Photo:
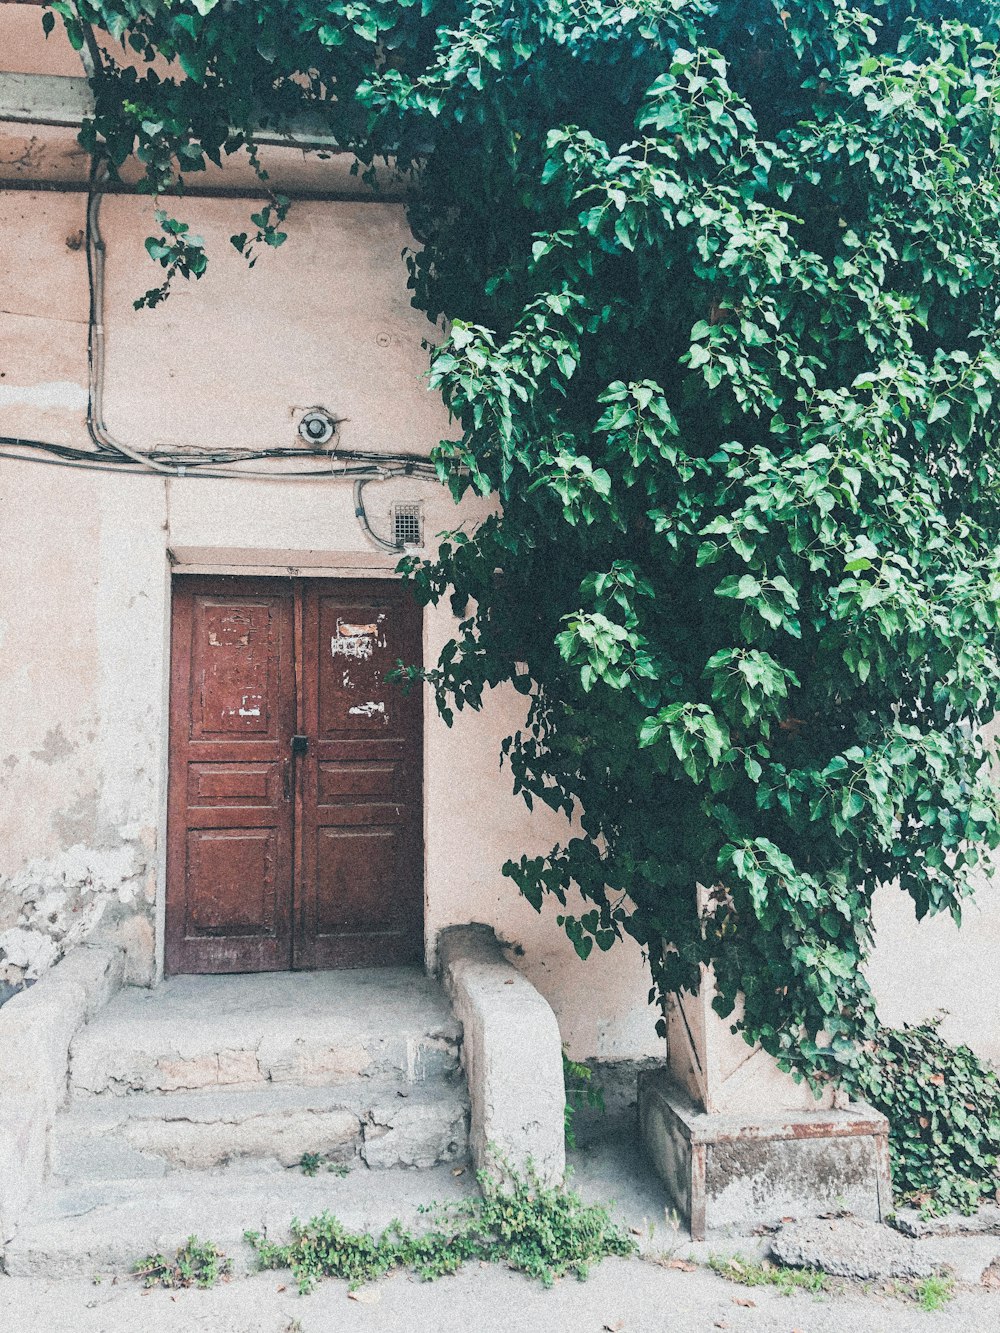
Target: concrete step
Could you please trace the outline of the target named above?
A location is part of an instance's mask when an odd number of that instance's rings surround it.
[[[468,1153],[468,1103],[463,1079],[453,1078],[407,1085],[385,1078],[375,1080],[359,1079],[332,1089],[272,1085],[252,1090],[207,1090],[185,1093],[136,1093],[126,1096],[76,1099],[57,1117],[50,1141],[50,1163],[53,1176],[73,1182],[162,1176],[178,1167],[205,1170],[242,1160],[272,1161],[283,1167],[297,1166],[308,1152],[340,1163],[359,1159],[372,1167],[424,1167],[465,1160]]]
[[[133,1092],[167,1092],[226,1087],[252,1088],[276,1083],[320,1087],[394,1074],[410,1085],[457,1071],[462,1032],[440,988],[418,968],[394,968],[304,973],[172,977],[153,990],[129,987],[122,990],[76,1038],[71,1051],[70,1092],[75,1097],[124,1095]]]
[[[358,1163],[344,1180],[324,1172],[311,1179],[296,1171],[268,1171],[176,1172],[162,1180],[109,1182],[68,1188],[51,1185],[39,1195],[3,1255],[3,1266],[8,1275],[47,1278],[86,1278],[129,1271],[135,1262],[153,1252],[172,1253],[193,1234],[216,1243],[232,1258],[237,1273],[254,1269],[254,1255],[243,1239],[244,1230],[266,1230],[272,1239],[283,1240],[293,1217],[305,1220],[328,1209],[351,1227],[380,1232],[395,1217],[405,1225],[421,1224],[420,1207],[434,1200],[445,1202],[467,1196],[476,1189],[472,1169],[442,1167],[420,1172],[401,1169],[373,1171]]]

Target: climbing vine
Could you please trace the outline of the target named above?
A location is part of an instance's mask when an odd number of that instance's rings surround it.
[[[995,1072],[964,1046],[952,1046],[940,1036],[940,1017],[920,1025],[881,1030],[859,1069],[855,1090],[889,1119],[894,1194],[896,1201],[918,1206],[928,1216],[954,1210],[971,1214],[983,1201],[995,1201],[1000,1184],[1000,1083]]]
[[[579,820],[561,846],[506,868],[534,907],[553,897],[580,956],[630,935],[649,952],[656,997],[699,985],[701,965],[713,963],[721,1014],[745,993],[744,1034],[815,1080],[842,1074],[875,1022],[863,971],[876,887],[898,880],[920,914],[961,911],[982,849],[1000,842],[1000,826],[981,727],[997,710],[1000,584],[995,459],[1000,253],[1000,74],[995,7],[979,0],[630,0],[175,0],[61,0],[53,6],[76,44],[104,32],[85,142],[117,167],[137,155],[157,196],[232,152],[256,154],[254,132],[307,112],[356,155],[374,190],[390,170],[411,174],[409,280],[415,305],[448,328],[431,353],[431,378],[458,424],[436,461],[457,497],[471,487],[500,501],[492,518],[446,537],[436,561],[408,566],[422,601],[450,598],[460,626],[429,675],[446,718],[506,681],[526,697],[526,723],[503,746],[516,791]],[[205,252],[164,213],[150,253],[173,275],[199,276]],[[275,196],[232,243],[255,253],[294,232],[294,208]],[[139,71],[115,57],[116,43],[141,56]]]

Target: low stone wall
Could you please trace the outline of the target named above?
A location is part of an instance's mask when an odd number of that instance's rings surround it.
[[[41,1184],[45,1174],[49,1135],[55,1115],[66,1096],[69,1047],[76,1033],[111,997],[123,981],[123,954],[117,949],[81,945],[71,952],[35,985],[13,997],[0,1011],[0,1251],[11,1237],[21,1213]]]
[[[506,959],[491,928],[481,925],[451,927],[441,934],[438,945],[442,982],[463,1025],[463,1059],[471,1102],[470,1144],[475,1165],[501,1175],[508,1167],[523,1173],[530,1165],[548,1183],[562,1182],[565,1171],[565,1093],[560,1032],[552,1009],[530,982]]]

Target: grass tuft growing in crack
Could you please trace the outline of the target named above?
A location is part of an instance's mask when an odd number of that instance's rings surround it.
[[[931,1312],[943,1309],[954,1296],[955,1281],[951,1276],[935,1274],[921,1280],[914,1284],[914,1298],[924,1311]]]
[[[724,1257],[712,1256],[708,1261],[708,1268],[727,1280],[747,1287],[772,1286],[788,1297],[796,1291],[807,1291],[816,1296],[832,1292],[843,1292],[846,1287],[845,1281],[835,1278],[819,1269],[801,1269],[788,1267],[766,1260],[760,1262],[747,1260],[741,1256]],[[867,1282],[859,1286],[866,1295],[873,1292],[916,1304],[924,1311],[933,1312],[944,1308],[955,1294],[955,1279],[948,1274],[935,1274],[922,1279]]]
[[[955,1279],[950,1274],[938,1273],[921,1279],[904,1281],[892,1281],[886,1288],[887,1294],[904,1301],[915,1303],[924,1312],[933,1312],[943,1309],[955,1295]]]
[[[773,1286],[784,1295],[790,1295],[797,1290],[804,1290],[817,1295],[831,1288],[831,1281],[828,1275],[817,1269],[798,1269],[772,1263],[766,1260],[760,1262],[750,1261],[740,1256],[723,1257],[711,1256],[708,1261],[709,1269],[729,1281],[750,1287]]]
[[[306,1294],[324,1277],[345,1278],[354,1288],[399,1269],[408,1269],[426,1281],[454,1273],[468,1260],[502,1262],[550,1286],[556,1278],[572,1273],[584,1280],[593,1264],[610,1255],[628,1256],[636,1252],[635,1242],[616,1225],[602,1206],[585,1204],[573,1190],[547,1185],[530,1168],[523,1177],[509,1171],[502,1181],[482,1171],[478,1177],[483,1196],[448,1204],[433,1204],[424,1210],[429,1228],[415,1233],[394,1220],[379,1236],[351,1230],[328,1211],[305,1222],[293,1220],[290,1241],[278,1245],[259,1232],[245,1232],[262,1269],[291,1268],[301,1293]]]

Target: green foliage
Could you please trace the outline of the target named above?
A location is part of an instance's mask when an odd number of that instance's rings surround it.
[[[729,1257],[710,1256],[707,1267],[728,1281],[748,1287],[772,1286],[785,1296],[790,1296],[799,1291],[809,1292],[817,1297],[840,1289],[844,1286],[820,1269],[802,1269],[787,1267],[768,1260],[752,1261],[737,1255]],[[882,1285],[880,1289],[886,1293],[918,1304],[923,1311],[931,1312],[944,1308],[954,1295],[955,1280],[947,1275],[934,1274],[926,1278],[909,1282],[894,1282]]]
[[[707,1267],[728,1281],[747,1287],[772,1286],[786,1297],[803,1290],[817,1297],[843,1288],[843,1283],[835,1280],[822,1270],[791,1268],[767,1260],[753,1261],[738,1255],[728,1257],[710,1256]],[[923,1311],[931,1312],[944,1308],[954,1295],[955,1281],[949,1275],[934,1274],[926,1278],[912,1281],[883,1284],[880,1289],[886,1293],[918,1304]]]
[[[782,1295],[790,1296],[798,1289],[817,1295],[829,1290],[831,1285],[829,1277],[821,1270],[791,1268],[765,1260],[759,1262],[748,1260],[740,1256],[721,1257],[712,1255],[708,1261],[708,1267],[717,1274],[729,1281],[748,1287],[767,1286],[776,1287]]]
[[[316,1176],[321,1169],[341,1177],[346,1177],[350,1171],[349,1164],[329,1159],[322,1153],[308,1152],[303,1154],[299,1164],[302,1174],[311,1177]]]
[[[171,1260],[160,1254],[152,1254],[136,1263],[133,1269],[133,1274],[141,1279],[145,1287],[185,1288],[194,1286],[205,1289],[212,1287],[220,1280],[229,1275],[232,1266],[227,1256],[211,1241],[202,1242],[192,1234]]]
[[[536,909],[549,897],[581,957],[629,935],[649,953],[656,1000],[700,985],[703,964],[713,963],[721,1015],[744,992],[743,1032],[814,1083],[844,1075],[876,1028],[864,972],[875,888],[898,880],[920,915],[961,912],[982,847],[1000,843],[997,802],[980,727],[997,711],[1000,572],[996,476],[1000,216],[998,12],[987,0],[721,0],[257,0],[251,5],[82,0],[54,6],[77,44],[92,23],[140,55],[175,57],[183,78],[102,61],[84,142],[118,165],[135,153],[155,194],[233,152],[254,150],[255,125],[283,125],[304,110],[350,150],[376,188],[385,158],[412,174],[410,284],[416,306],[451,323],[431,353],[431,377],[460,429],[435,455],[456,497],[473,488],[502,502],[475,530],[451,533],[434,562],[406,565],[422,602],[450,599],[461,625],[429,675],[446,718],[508,680],[526,697],[526,722],[503,747],[517,793],[579,818],[578,832],[546,855],[512,861],[505,870]],[[265,244],[279,243],[280,202],[254,219]],[[194,245],[163,233],[156,256],[168,268]],[[700,910],[694,885],[715,886]]]
[[[168,296],[172,282],[176,277],[199,278],[208,266],[202,237],[191,234],[189,225],[171,217],[163,209],[156,209],[155,218],[163,230],[160,236],[147,238],[145,245],[148,254],[166,270],[166,277],[159,287],[147,290],[145,294],[133,302],[135,308],[154,308]]]
[[[308,1152],[303,1154],[299,1165],[301,1170],[304,1175],[312,1177],[318,1174],[322,1159],[321,1154],[317,1153]]]
[[[943,1309],[954,1296],[955,1279],[946,1275],[932,1275],[913,1283],[913,1296],[924,1312],[932,1312]]]
[[[581,1107],[588,1107],[603,1115],[605,1110],[603,1089],[592,1084],[593,1073],[588,1065],[570,1060],[563,1048],[562,1056],[564,1084],[567,1098],[564,1113],[565,1134],[566,1146],[571,1149],[576,1147],[576,1139],[573,1124],[574,1112]]]
[[[940,1036],[938,1020],[927,1024],[881,1030],[863,1060],[854,1085],[858,1093],[889,1118],[894,1191],[898,1200],[920,1207],[929,1216],[953,1210],[971,1214],[981,1202],[994,1196],[1000,1186],[1000,1083],[996,1074],[964,1046],[953,1047]]]
[[[636,1244],[613,1223],[603,1207],[584,1204],[572,1190],[546,1186],[531,1169],[523,1177],[511,1172],[503,1182],[482,1172],[478,1177],[483,1196],[448,1205],[432,1205],[426,1210],[431,1227],[415,1234],[394,1220],[379,1237],[350,1230],[328,1211],[306,1222],[292,1221],[290,1242],[279,1246],[257,1232],[246,1232],[246,1238],[256,1250],[261,1268],[291,1268],[301,1293],[307,1294],[323,1276],[345,1278],[353,1288],[399,1269],[410,1269],[425,1281],[454,1273],[468,1260],[502,1262],[541,1281],[546,1286],[569,1273],[585,1279],[592,1264],[609,1255],[629,1256]]]

